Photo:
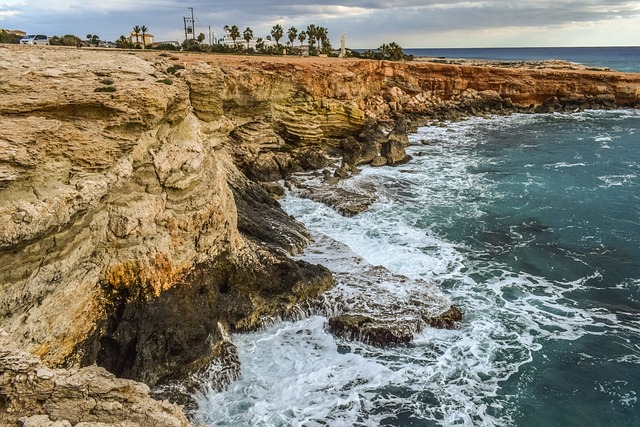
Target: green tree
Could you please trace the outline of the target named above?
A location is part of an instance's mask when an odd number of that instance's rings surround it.
[[[321,51],[324,53],[329,53],[331,49],[331,46],[329,42],[328,33],[328,29],[325,27],[317,27],[316,32],[316,38],[318,42],[319,45],[321,45]]]
[[[314,47],[316,40],[318,31],[318,27],[314,24],[310,24],[309,26],[308,24],[306,31],[309,41],[309,47],[310,49]]]
[[[271,34],[273,38],[276,42],[277,47],[279,48],[279,40],[283,37],[284,33],[284,31],[281,25],[280,24],[276,24],[271,30]]]
[[[247,45],[247,49],[248,49],[250,45],[250,41],[253,39],[254,35],[252,30],[250,29],[252,28],[247,27],[243,32],[243,39],[246,41]]]
[[[140,44],[139,43],[139,36],[141,29],[138,25],[135,25],[133,28],[133,32],[136,38],[136,45]]]
[[[4,30],[0,30],[0,43],[9,44],[19,44],[20,42],[21,36],[14,34]]]
[[[200,43],[204,43],[203,42],[206,38],[206,37],[204,33],[200,33],[197,37],[197,41]]]
[[[97,48],[99,45],[100,39],[98,35],[93,34],[87,34],[86,39],[87,37],[87,42],[96,46]]]
[[[130,42],[128,38],[127,38],[123,35],[122,35],[116,40],[115,45],[116,43],[116,48],[130,48],[132,47],[132,43]]]
[[[265,42],[263,39],[264,38],[258,38],[255,45],[256,51],[261,52],[259,53],[264,53],[266,49]]]
[[[237,25],[234,25],[230,26],[226,25],[224,28],[225,30],[233,40],[234,46],[237,50],[236,38],[237,40],[240,36],[240,32],[239,29]]]
[[[292,26],[292,27],[288,29],[287,34],[287,38],[288,36],[290,46],[293,47],[293,44],[296,39],[296,38],[298,35],[298,29]]]
[[[79,47],[83,45],[82,39],[74,35],[68,34],[60,37],[56,36],[51,37],[49,41],[50,45],[74,46]]]
[[[142,34],[143,43],[142,44],[143,50],[146,46],[146,34],[148,30],[148,28],[144,25],[143,24],[140,28],[140,30]]]
[[[298,34],[298,39],[300,43],[300,46],[302,46],[304,41],[305,41],[307,37],[307,33],[304,31],[303,31]]]

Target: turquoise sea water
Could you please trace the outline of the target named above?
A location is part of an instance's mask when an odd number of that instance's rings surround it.
[[[214,426],[640,426],[640,172],[640,112],[618,110],[569,114],[519,115],[486,119],[476,118],[442,127],[423,128],[411,136],[413,161],[398,168],[365,168],[361,174],[343,183],[354,188],[374,186],[381,198],[369,211],[348,219],[324,206],[289,193],[283,204],[287,211],[305,223],[320,241],[324,234],[343,243],[371,264],[384,266],[396,273],[434,283],[465,312],[458,330],[427,329],[416,335],[413,344],[380,349],[335,338],[325,330],[326,318],[317,316],[296,322],[282,322],[257,333],[235,336],[243,365],[242,378],[223,392],[200,396],[200,420]],[[341,255],[327,246],[325,256],[340,264]]]
[[[420,57],[464,58],[471,59],[486,59],[506,61],[541,60],[558,59],[578,63],[593,67],[610,68],[614,70],[626,72],[640,72],[640,47],[626,46],[628,47],[541,47],[519,48],[486,48],[414,49],[405,49],[405,53]]]

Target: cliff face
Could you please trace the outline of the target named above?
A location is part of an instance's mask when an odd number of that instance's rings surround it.
[[[0,285],[0,328],[7,330],[23,347],[51,365],[100,364],[116,374],[154,384],[162,377],[208,362],[219,339],[218,322],[233,330],[258,326],[261,316],[280,314],[303,297],[312,296],[332,285],[330,275],[326,269],[290,259],[287,255],[303,247],[308,237],[304,228],[281,211],[275,201],[236,169],[224,146],[235,125],[226,115],[204,122],[194,114],[186,81],[164,73],[170,65],[157,56],[152,61],[128,54],[62,49],[23,50],[2,47],[0,98],[2,129],[0,137]]]
[[[328,164],[327,154],[356,157],[369,150],[365,131],[372,122],[392,122],[399,117],[435,119],[486,112],[640,105],[640,75],[590,71],[509,69],[347,60],[233,57],[14,46],[0,46],[0,327],[22,346],[52,366],[98,363],[117,375],[155,383],[172,375],[198,369],[213,357],[223,334],[213,324],[232,330],[254,329],[264,316],[285,315],[295,304],[329,289],[333,280],[326,269],[289,258],[306,244],[308,236],[303,227],[284,213],[258,182],[278,180],[298,170],[322,168]]]

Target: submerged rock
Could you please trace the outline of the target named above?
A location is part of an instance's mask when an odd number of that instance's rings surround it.
[[[322,203],[334,209],[341,214],[348,217],[354,216],[367,210],[372,204],[376,202],[378,197],[371,188],[362,188],[342,186],[340,180],[335,177],[329,177],[321,179],[312,175],[297,175],[288,181],[289,187],[299,195],[306,198]]]
[[[337,336],[350,340],[358,340],[376,346],[381,346],[411,342],[415,334],[428,327],[447,328],[454,328],[462,318],[462,314],[438,288],[423,280],[410,278],[395,274],[380,266],[371,266],[344,245],[326,236],[316,236],[316,242],[309,247],[303,257],[310,262],[321,262],[331,266],[337,285],[322,295],[322,299],[316,302],[315,309],[329,317],[328,326],[330,331]],[[326,253],[334,254],[332,260],[324,259]]]

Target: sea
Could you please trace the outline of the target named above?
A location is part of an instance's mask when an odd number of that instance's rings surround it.
[[[609,68],[613,70],[625,72],[640,72],[640,46],[626,46],[622,47],[559,47],[491,48],[434,48],[404,49],[405,53],[420,57],[426,57],[456,59],[474,59],[508,61],[537,61],[554,59],[577,63],[596,68]]]
[[[464,317],[455,330],[427,328],[416,333],[412,343],[380,348],[335,337],[327,331],[327,318],[317,314],[294,321],[281,321],[255,333],[234,335],[242,366],[241,378],[224,390],[199,393],[197,421],[209,426],[543,426],[616,427],[640,425],[640,139],[640,110],[590,111],[572,113],[526,114],[471,119],[420,128],[410,136],[412,161],[399,167],[363,168],[362,172],[340,183],[350,189],[375,188],[379,200],[367,211],[349,218],[324,205],[289,192],[281,202],[286,211],[305,224],[315,237],[314,253],[322,252],[327,267],[338,271],[345,268],[344,247],[368,263],[408,278],[391,287],[387,298],[402,294],[407,283],[426,282],[464,311]],[[340,242],[341,251],[327,242]]]

